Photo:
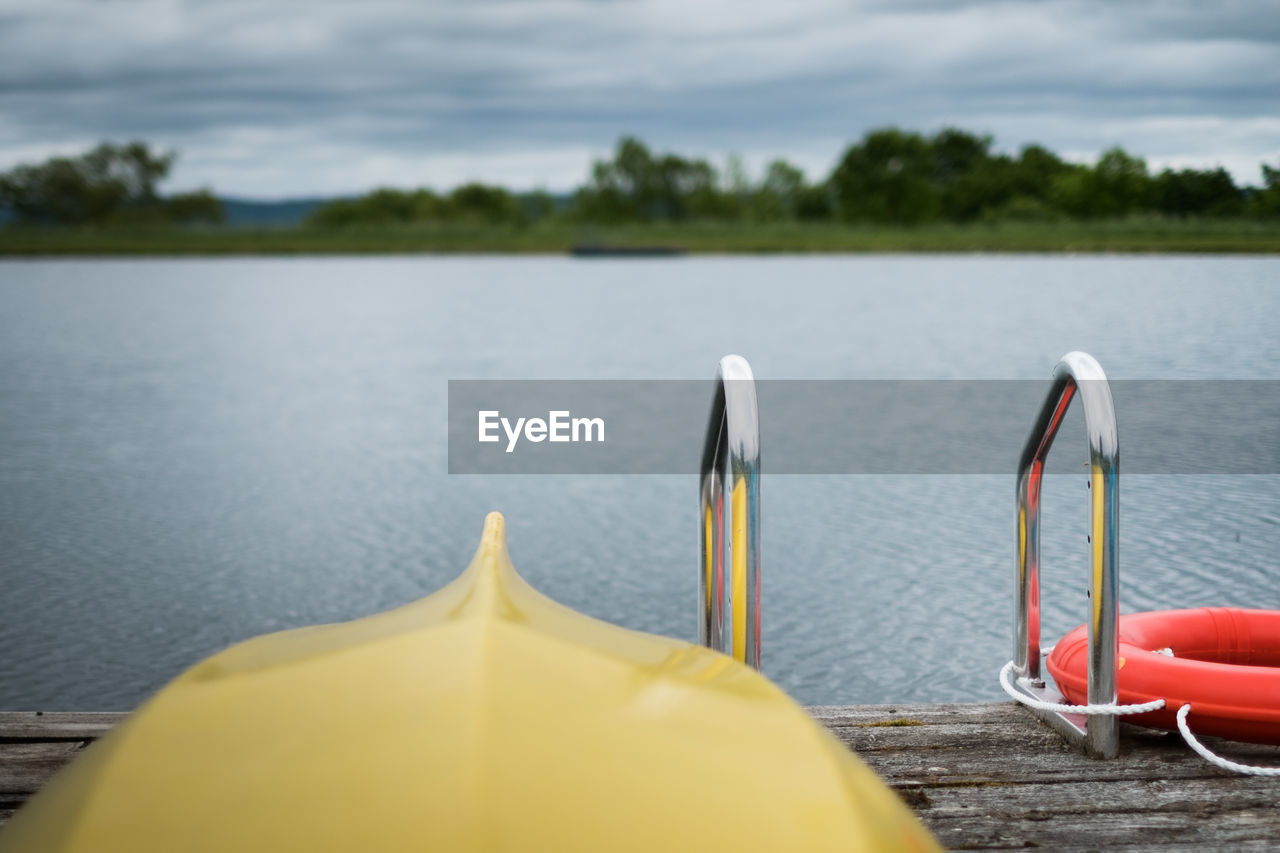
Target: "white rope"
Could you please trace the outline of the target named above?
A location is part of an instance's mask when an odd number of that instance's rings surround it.
[[[1140,704],[1122,705],[1116,703],[1077,705],[1062,704],[1046,702],[1032,698],[1017,690],[1010,680],[1010,675],[1016,665],[1010,660],[1000,671],[1000,684],[1008,695],[1016,701],[1035,709],[1053,712],[1086,715],[1101,715],[1118,716],[1145,713],[1161,709],[1165,706],[1165,699],[1159,699]]]
[[[1031,708],[1053,712],[1086,715],[1110,715],[1117,716],[1144,713],[1161,709],[1166,705],[1164,698],[1145,703],[1129,705],[1120,705],[1115,703],[1080,705],[1072,705],[1046,702],[1035,699],[1017,690],[1010,677],[1015,665],[1013,661],[1008,661],[1000,671],[999,680],[1002,687],[1008,695],[1016,701]],[[1205,760],[1223,769],[1240,774],[1264,776],[1280,776],[1280,767],[1261,767],[1237,763],[1221,757],[1212,752],[1195,738],[1186,722],[1191,708],[1191,704],[1185,704],[1177,711],[1176,720],[1178,729],[1187,745]]]
[[[1185,704],[1177,711],[1177,726],[1186,743],[1200,756],[1211,763],[1223,769],[1242,774],[1265,776],[1280,776],[1280,767],[1261,767],[1237,763],[1221,757],[1212,752],[1197,740],[1190,730],[1186,720],[1191,708],[1191,704]]]

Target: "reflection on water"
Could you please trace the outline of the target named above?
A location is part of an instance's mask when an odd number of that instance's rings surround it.
[[[505,512],[515,564],[534,585],[570,606],[629,627],[692,638],[696,626],[697,477],[450,477],[446,472],[446,380],[453,378],[711,378],[721,354],[745,354],[759,378],[1043,378],[1064,351],[1089,350],[1115,378],[1280,378],[1280,259],[1262,258],[903,257],[581,261],[550,258],[433,258],[36,262],[0,265],[0,708],[126,708],[205,654],[244,637],[285,627],[351,618],[401,603],[442,586],[468,563],[487,510]],[[995,672],[1012,651],[1014,476],[769,476],[769,435],[764,435],[764,671],[802,701],[813,703],[995,699]],[[1278,607],[1276,554],[1280,552],[1280,478],[1273,476],[1121,476],[1121,611],[1212,604]],[[1087,570],[1087,470],[1046,480],[1042,547],[1046,642],[1085,618]],[[1067,424],[1053,452],[1087,462],[1083,436]],[[1135,441],[1120,410],[1121,447]]]

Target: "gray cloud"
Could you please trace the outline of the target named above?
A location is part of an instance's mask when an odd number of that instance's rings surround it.
[[[953,124],[993,133],[1007,150],[1035,140],[1083,158],[1120,143],[1161,164],[1223,163],[1244,180],[1256,181],[1259,161],[1280,159],[1280,18],[1268,2],[946,2],[676,2],[672,0],[489,0],[460,4],[147,0],[139,3],[51,0],[38,4],[0,2],[0,166],[90,144],[100,138],[142,137],[183,150],[174,183],[265,196],[359,190],[375,184],[453,184],[473,177],[563,188],[584,178],[591,156],[605,153],[622,133],[636,133],[658,145],[716,157],[740,151],[756,166],[772,155],[790,156],[815,172],[826,171],[844,144],[876,125],[894,124],[927,130]]]

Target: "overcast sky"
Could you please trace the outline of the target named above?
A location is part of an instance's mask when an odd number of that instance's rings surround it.
[[[608,154],[620,134],[636,134],[656,148],[710,157],[719,165],[730,152],[741,153],[753,174],[774,156],[786,156],[816,177],[827,173],[843,147],[873,127],[894,125],[931,132],[949,124],[993,134],[1002,151],[1038,141],[1074,159],[1088,160],[1116,143],[1144,156],[1153,167],[1225,165],[1241,182],[1259,183],[1259,162],[1280,163],[1280,3],[1237,0],[1009,2],[829,2],[825,0],[473,0],[465,2],[349,2],[0,0],[0,168],[82,149],[101,139],[144,139],[182,152],[170,189],[210,185],[223,194],[270,198],[362,191],[377,185],[449,187],[470,179],[561,190],[583,182],[592,158]]]

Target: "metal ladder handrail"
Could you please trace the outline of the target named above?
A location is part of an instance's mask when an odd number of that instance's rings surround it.
[[[1053,382],[1020,458],[1017,485],[1017,534],[1016,621],[1014,659],[1017,687],[1032,697],[1051,702],[1063,702],[1058,692],[1044,685],[1040,671],[1039,531],[1041,489],[1045,459],[1071,402],[1078,393],[1083,406],[1090,453],[1091,520],[1090,525],[1091,563],[1087,703],[1104,704],[1117,702],[1116,683],[1118,615],[1118,499],[1119,452],[1117,422],[1106,373],[1092,356],[1078,351],[1065,354],[1053,370]],[[1111,758],[1118,754],[1118,719],[1113,716],[1082,716],[1035,710],[1073,745],[1094,757]]]
[[[728,632],[730,655],[759,670],[761,657],[760,564],[760,447],[756,387],[750,366],[742,356],[729,355],[722,358],[717,369],[715,389],[701,462],[700,505],[699,641],[704,645],[722,652]],[[726,463],[730,474],[731,553],[730,600],[733,623],[727,633],[724,624],[724,504]]]

